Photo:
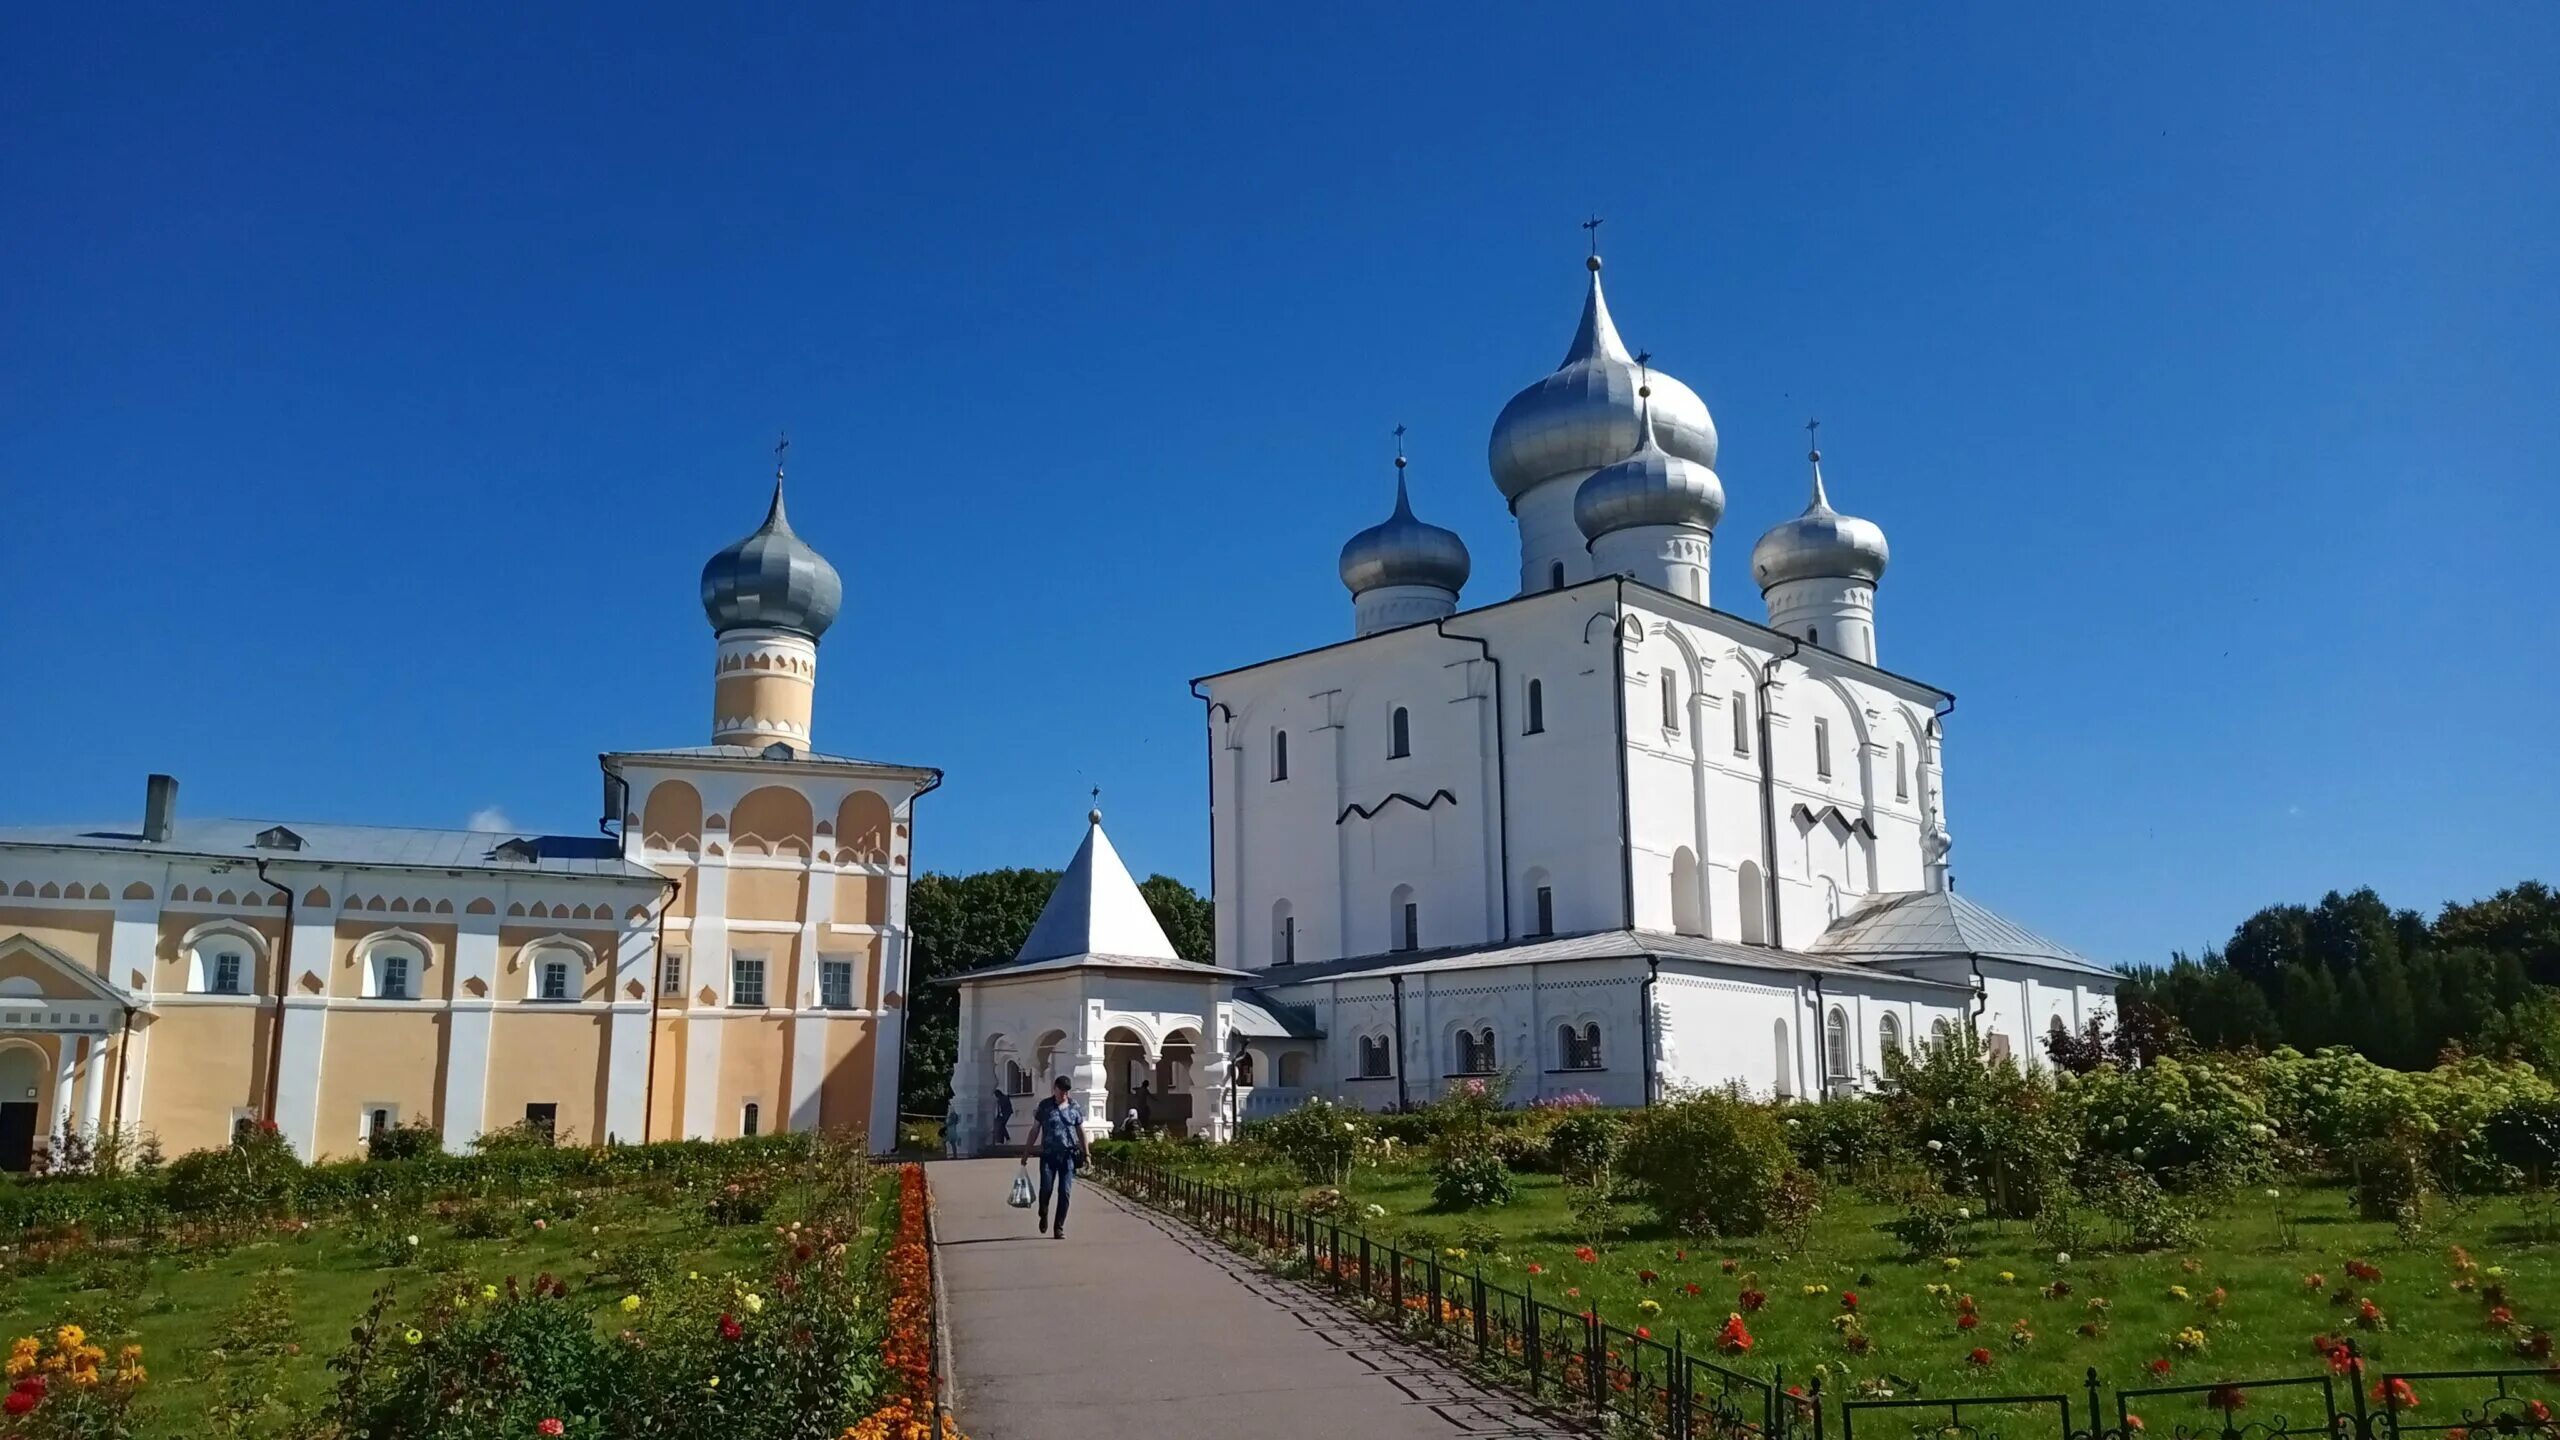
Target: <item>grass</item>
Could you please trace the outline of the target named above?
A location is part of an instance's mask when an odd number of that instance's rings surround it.
[[[215,1363],[210,1350],[224,1321],[262,1275],[280,1274],[291,1288],[291,1318],[301,1347],[284,1372],[297,1397],[318,1400],[335,1382],[326,1364],[382,1285],[394,1285],[403,1309],[424,1296],[550,1272],[591,1297],[600,1325],[609,1324],[625,1287],[597,1274],[634,1246],[654,1248],[664,1263],[712,1274],[756,1266],[768,1233],[765,1225],[710,1226],[696,1198],[654,1203],[640,1192],[594,1192],[503,1202],[504,1234],[465,1240],[440,1220],[421,1216],[321,1219],[304,1232],[269,1231],[248,1242],[224,1247],[93,1247],[36,1265],[0,1249],[0,1342],[71,1320],[110,1335],[127,1331],[146,1348],[151,1373],[144,1433],[170,1436],[199,1434]],[[421,1238],[413,1260],[386,1265],[412,1232]],[[788,1191],[775,1215],[787,1219]]]
[[[1881,1226],[1901,1212],[1835,1187],[1799,1249],[1771,1236],[1719,1243],[1671,1235],[1629,1206],[1630,1227],[1592,1243],[1567,1210],[1563,1185],[1553,1175],[1523,1174],[1512,1205],[1457,1214],[1435,1210],[1425,1167],[1359,1168],[1343,1190],[1355,1208],[1347,1222],[1404,1249],[1436,1248],[1447,1266],[1570,1309],[1590,1308],[1619,1328],[1646,1330],[1744,1372],[1806,1384],[1820,1371],[1826,1393],[1947,1396],[2079,1392],[2093,1366],[2110,1390],[2325,1374],[2314,1336],[2352,1337],[2368,1362],[2367,1386],[2387,1372],[2541,1367],[2516,1350],[2533,1327],[2560,1324],[2560,1247],[2524,1200],[2500,1197],[2450,1215],[2419,1244],[2403,1244],[2389,1224],[2354,1219],[2342,1189],[2281,1187],[2281,1201],[2252,1192],[2209,1222],[2195,1248],[2138,1254],[2085,1247],[2065,1260],[2022,1222],[1975,1222],[1949,1256],[1913,1257]],[[1188,1161],[1189,1173],[1290,1202],[1304,1192],[1294,1175],[1214,1155]],[[1713,1341],[1747,1287],[1766,1294],[1764,1306],[1743,1316],[1754,1345],[1747,1354],[1716,1354]],[[2152,1426],[2206,1419],[2204,1396],[2137,1400]],[[2422,1418],[2448,1422],[2456,1400],[2478,1401],[2485,1381],[2449,1388]],[[1838,1324],[1849,1292],[1869,1349],[1856,1355]],[[2490,1286],[2502,1287],[2516,1325],[2492,1325]],[[2382,1328],[2357,1328],[2358,1305],[2369,1298],[2382,1312]],[[2351,1279],[2350,1259],[2380,1267],[2378,1281]],[[2172,1337],[2191,1327],[2204,1336],[2201,1350],[2182,1349]],[[2528,1382],[2524,1391],[2560,1403],[2560,1386]],[[1960,1328],[1960,1296],[1973,1297],[1977,1325]],[[2298,1426],[2318,1401],[2291,1405]]]

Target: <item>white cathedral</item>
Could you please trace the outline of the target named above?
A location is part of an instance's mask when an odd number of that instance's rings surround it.
[[[1953,696],[1879,664],[1873,605],[1889,552],[1878,526],[1832,508],[1814,451],[1807,509],[1760,538],[1750,557],[1766,623],[1712,608],[1709,564],[1724,503],[1714,422],[1696,393],[1627,352],[1605,303],[1595,254],[1579,326],[1560,367],[1514,396],[1493,424],[1488,462],[1520,528],[1519,594],[1462,611],[1471,560],[1459,536],[1413,515],[1398,455],[1394,511],[1343,546],[1339,572],[1353,599],[1353,638],[1196,680],[1207,709],[1217,964],[1178,959],[1102,830],[1100,813],[1021,953],[961,977],[955,1097],[965,1136],[991,1144],[1008,1109],[1014,1142],[1053,1076],[1071,1080],[1097,1135],[1137,1109],[1156,1126],[1213,1137],[1317,1095],[1375,1110],[1424,1103],[1459,1080],[1507,1075],[1512,1104],[1576,1094],[1634,1107],[1686,1089],[1737,1085],[1761,1096],[1806,1097],[1871,1087],[1888,1052],[1970,1026],[1993,1054],[2042,1065],[2044,1036],[2110,1009],[2117,974],[1956,894],[1949,877],[1941,728]]]

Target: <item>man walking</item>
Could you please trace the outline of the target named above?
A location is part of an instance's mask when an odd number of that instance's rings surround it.
[[[1063,1238],[1075,1169],[1085,1156],[1084,1115],[1071,1099],[1071,1082],[1062,1075],[1054,1081],[1053,1094],[1036,1107],[1031,1135],[1027,1136],[1023,1152],[1027,1159],[1036,1146],[1040,1156],[1041,1172],[1038,1197],[1039,1229],[1053,1238]],[[1050,1203],[1053,1187],[1056,1195],[1055,1221],[1052,1226]]]

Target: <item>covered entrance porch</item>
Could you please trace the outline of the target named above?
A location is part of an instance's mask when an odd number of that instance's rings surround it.
[[[94,1138],[116,1118],[109,1099],[122,1078],[118,1039],[124,1032],[130,1008],[126,1001],[84,967],[39,942],[18,934],[0,942],[0,1171],[25,1173],[53,1155],[69,1136]]]

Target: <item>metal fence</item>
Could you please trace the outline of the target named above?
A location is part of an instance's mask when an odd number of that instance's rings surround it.
[[[1834,1427],[1842,1440],[2080,1440],[2519,1440],[2560,1440],[2560,1366],[2511,1370],[2385,1372],[2369,1368],[2351,1343],[2343,1343],[2322,1375],[2114,1389],[2112,1406],[2097,1371],[2090,1369],[2078,1393],[1913,1398],[1825,1396],[1820,1382],[1789,1386],[1782,1366],[1763,1379],[1692,1351],[1684,1335],[1665,1340],[1603,1322],[1592,1309],[1571,1309],[1485,1280],[1479,1269],[1446,1266],[1440,1253],[1405,1251],[1331,1215],[1312,1215],[1261,1196],[1115,1156],[1096,1156],[1096,1168],[1127,1198],[1183,1218],[1203,1231],[1351,1301],[1387,1326],[1493,1381],[1568,1410],[1678,1440],[1828,1440]]]

